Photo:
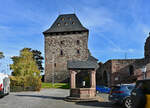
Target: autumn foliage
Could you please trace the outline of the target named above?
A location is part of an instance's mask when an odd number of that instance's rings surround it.
[[[20,51],[20,56],[16,56],[12,57],[13,62],[14,63],[10,65],[10,67],[12,71],[12,77],[10,77],[11,83],[11,88],[13,91],[13,88],[20,87],[21,87],[22,90],[40,90],[41,86],[41,81],[40,70],[39,70],[35,60],[34,61],[33,54],[29,49],[25,48],[24,49]]]

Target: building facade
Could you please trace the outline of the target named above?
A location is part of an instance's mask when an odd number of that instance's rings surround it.
[[[78,19],[75,14],[62,14],[64,15],[59,15],[55,22],[52,25],[49,29],[44,32],[43,32],[45,40],[45,82],[66,82],[69,76],[69,73],[67,67],[67,61],[74,60],[79,60],[83,61],[88,59],[89,54],[88,45],[88,38],[89,30],[84,27],[83,26]]]
[[[146,78],[150,78],[150,33],[148,37],[146,40],[144,48],[144,58],[138,59],[115,59],[109,60],[103,64],[100,65],[97,71],[98,76],[99,75],[97,79],[97,84],[100,85],[105,85],[109,86],[122,83],[133,83],[137,80],[145,79]]]

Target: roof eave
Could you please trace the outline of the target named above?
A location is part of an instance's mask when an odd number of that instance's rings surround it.
[[[87,29],[83,30],[79,30],[73,31],[62,31],[54,32],[50,32],[47,30],[43,32],[44,35],[52,33],[62,33],[75,32],[89,32],[89,30]]]

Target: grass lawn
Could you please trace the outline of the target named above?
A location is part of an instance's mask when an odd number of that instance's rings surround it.
[[[42,81],[42,88],[58,88],[65,89],[69,89],[69,84],[67,83],[53,83],[55,84],[49,83],[43,83]]]

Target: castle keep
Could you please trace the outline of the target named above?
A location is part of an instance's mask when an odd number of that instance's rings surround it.
[[[43,32],[45,39],[45,82],[52,82],[52,80],[55,82],[64,82],[69,77],[69,73],[67,69],[67,61],[74,60],[86,61],[87,60],[89,55],[88,46],[88,38],[89,30],[84,27],[83,26],[78,19],[75,14],[62,14],[64,15],[59,15],[55,22],[52,25],[49,29]]]

